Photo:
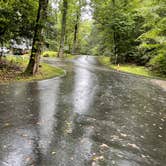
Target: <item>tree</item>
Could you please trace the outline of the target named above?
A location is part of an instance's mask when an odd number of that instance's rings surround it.
[[[150,65],[155,72],[158,72],[162,74],[166,74],[166,51],[165,53],[166,47],[166,34],[165,36],[166,30],[166,14],[165,16],[166,10],[166,1],[162,1],[154,0],[156,1],[151,1],[147,6],[143,8],[142,13],[143,16],[145,20],[144,24],[143,25],[144,31],[145,32],[140,35],[139,40],[141,41],[140,48],[141,49],[143,49],[146,55],[147,58],[148,56],[148,65]]]
[[[38,12],[37,16],[35,29],[33,41],[31,54],[28,66],[27,65],[26,73],[31,75],[35,75],[38,72],[40,59],[42,45],[43,43],[43,32],[46,19],[48,3],[48,0],[39,0],[39,5]]]
[[[61,34],[60,45],[58,53],[58,57],[62,57],[64,52],[64,45],[65,41],[66,29],[66,22],[68,7],[68,0],[63,0],[62,12],[61,10],[62,14],[62,18],[61,27]]]
[[[6,1],[1,1],[0,4],[0,16],[1,14],[0,21],[0,36],[1,46],[6,44],[10,45],[10,43],[11,39],[16,40],[19,38],[23,38],[32,39],[34,31],[35,17],[37,13],[37,6],[38,8],[37,0],[28,0],[23,3],[22,2],[21,0],[10,0]]]
[[[75,54],[76,52],[77,43],[78,31],[80,21],[81,13],[81,0],[79,0],[76,4],[76,12],[75,16],[76,14],[75,18],[76,17],[75,21],[74,30],[74,36],[72,50],[72,54]]]

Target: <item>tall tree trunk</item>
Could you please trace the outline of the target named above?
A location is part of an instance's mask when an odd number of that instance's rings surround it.
[[[62,19],[61,28],[62,26],[61,30],[61,34],[60,45],[58,53],[58,57],[62,57],[64,52],[64,45],[65,41],[66,27],[66,20],[67,16],[68,4],[68,0],[63,0],[62,16]]]
[[[3,51],[3,40],[1,40],[1,46],[0,59],[0,63],[2,61]]]
[[[35,31],[33,41],[31,54],[30,58],[29,63],[25,72],[26,73],[31,75],[35,75],[38,72],[40,59],[42,44],[43,46],[43,31],[45,23],[47,13],[47,9],[48,3],[49,0],[39,0],[39,5],[37,17],[36,22]]]
[[[116,31],[114,26],[113,29],[113,54],[115,58],[114,64],[117,64],[118,58],[117,50],[117,46],[116,42],[117,40],[117,36]],[[112,4],[113,8],[112,13],[113,11],[113,18],[117,17],[115,15],[115,0],[112,0]],[[110,61],[112,60],[111,58]]]
[[[76,15],[77,19],[76,17],[76,23],[74,29],[74,37],[72,50],[72,54],[75,54],[76,53],[77,43],[77,41],[78,29],[80,18],[80,10],[77,11],[77,17]]]
[[[72,54],[76,54],[77,44],[78,33],[79,29],[79,25],[80,21],[81,11],[82,1],[80,0],[78,0],[78,4],[76,14],[76,21],[74,29],[74,36],[72,50]]]

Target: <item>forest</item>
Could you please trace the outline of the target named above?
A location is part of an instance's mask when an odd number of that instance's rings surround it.
[[[144,66],[157,75],[162,76],[166,76],[166,0],[123,0],[73,0],[28,0],[24,1],[20,0],[2,0],[0,3],[0,37],[1,51],[0,60],[3,56],[3,48],[12,50],[12,42],[19,44],[24,41],[31,51],[30,54],[29,62],[24,73],[32,75],[36,74],[40,65],[40,58],[43,51],[53,52],[55,57],[62,57],[66,54],[77,55],[91,55],[109,57],[110,64],[134,64],[140,66]],[[3,64],[1,59],[1,68],[3,68]],[[44,56],[50,56],[48,53]]]

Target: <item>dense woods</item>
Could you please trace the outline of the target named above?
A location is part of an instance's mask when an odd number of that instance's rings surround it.
[[[94,22],[93,26],[91,43],[93,44],[92,49],[92,54],[100,55],[103,54],[111,57],[111,61],[114,63],[135,63],[139,65],[145,65],[149,66],[156,71],[161,73],[166,74],[166,1],[154,0],[156,1],[146,0],[141,1],[139,0],[127,1],[115,0],[106,0],[102,1],[98,0],[92,0],[92,6],[94,10]]]
[[[125,0],[90,0],[70,0],[49,1],[49,5],[47,0],[27,0],[24,2],[21,0],[2,0],[0,3],[0,43],[2,47],[12,48],[12,41],[19,43],[23,40],[30,41],[29,43],[32,47],[30,61],[27,69],[28,73],[35,74],[38,70],[40,55],[42,50],[49,50],[59,52],[58,57],[63,57],[64,53],[80,54],[103,55],[110,57],[110,63],[118,64],[123,63],[132,63],[149,67],[152,70],[159,74],[166,75],[166,0],[131,0],[133,1]],[[87,16],[86,12],[90,12],[90,16]],[[1,57],[3,53],[1,50]]]

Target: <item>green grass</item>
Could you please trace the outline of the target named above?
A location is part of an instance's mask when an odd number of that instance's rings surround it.
[[[14,64],[20,67],[25,68],[27,66],[29,58],[29,56],[30,55],[26,54],[22,56],[17,56],[9,55],[4,58],[6,60],[12,64]]]
[[[45,51],[42,53],[42,57],[49,57],[54,58],[52,57],[57,57],[58,53],[59,52],[51,51]],[[76,56],[73,55],[64,53],[64,55],[63,59],[72,59]]]
[[[120,64],[119,66],[117,65],[112,65],[110,62],[110,57],[100,56],[98,59],[101,64],[106,66],[112,69],[113,69],[125,72],[134,74],[148,77],[156,77],[154,73],[153,73],[149,70],[148,69],[148,68],[141,66],[137,66],[133,64]]]
[[[57,57],[57,55],[58,53],[54,51],[44,51],[42,54],[43,57]]]
[[[77,56],[70,54],[68,54],[64,56],[64,60],[65,59],[71,60],[75,58]]]
[[[34,76],[28,76],[24,74],[24,72],[28,63],[29,59],[27,58],[27,54],[26,56],[8,56],[2,60],[8,61],[7,62],[9,66],[17,66],[21,69],[16,71],[9,69],[11,70],[6,69],[0,70],[0,82],[3,83],[7,82],[22,81],[26,81],[41,80],[51,78],[58,76],[64,75],[65,73],[65,71],[63,69],[52,66],[45,63],[41,63],[38,74]]]
[[[41,63],[41,67],[42,66],[39,70],[39,73],[37,75],[33,76],[27,76],[23,74],[23,75],[17,77],[17,80],[22,81],[29,81],[40,80],[47,79],[55,77],[64,75],[65,73],[65,71],[63,69],[56,67],[51,66],[45,63]]]
[[[121,65],[118,67],[116,65],[112,65],[112,68],[117,70],[118,69],[118,70],[134,74],[145,76],[153,76],[150,71],[146,68],[142,66],[138,66],[134,65],[130,64],[132,65]]]

